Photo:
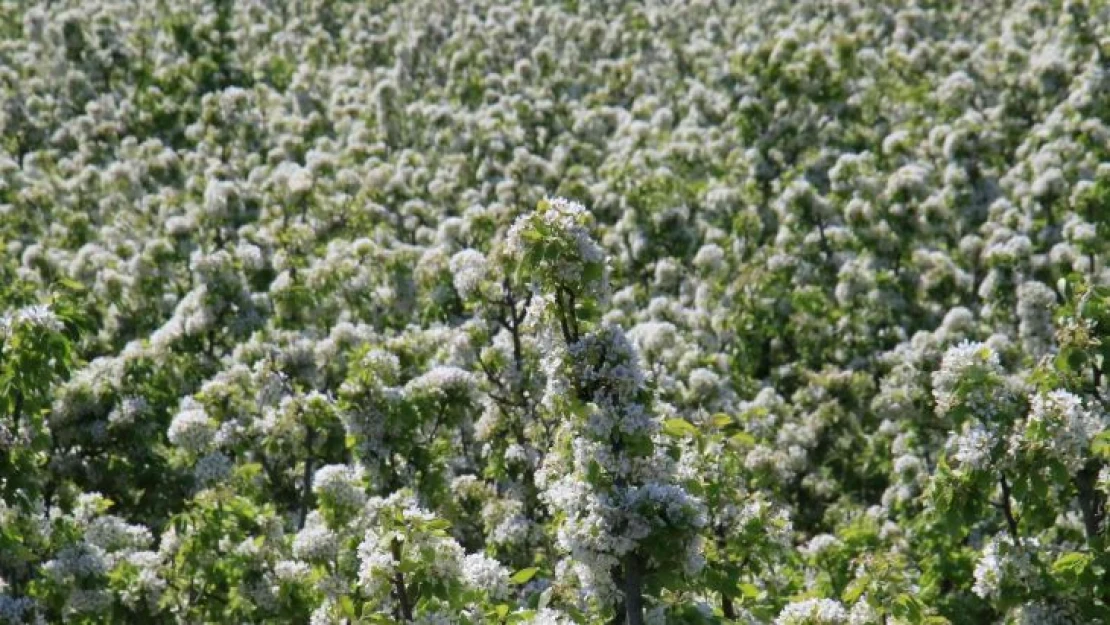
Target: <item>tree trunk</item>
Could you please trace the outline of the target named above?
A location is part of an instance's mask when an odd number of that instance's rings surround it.
[[[398,607],[400,614],[400,618],[406,622],[411,622],[413,619],[413,610],[406,586],[403,574],[400,569],[402,562],[402,544],[399,538],[394,538],[391,544],[391,553],[395,564],[393,584],[395,596],[398,602]]]
[[[642,564],[638,555],[634,552],[626,557],[624,566],[623,591],[627,625],[644,625],[642,586]]]
[[[1100,535],[1101,527],[1105,513],[1105,503],[1095,487],[1099,468],[1097,462],[1090,462],[1075,478],[1078,494],[1078,499],[1084,524],[1086,536],[1089,544],[1094,547]]]

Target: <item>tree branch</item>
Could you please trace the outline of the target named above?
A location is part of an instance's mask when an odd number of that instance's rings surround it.
[[[413,611],[406,587],[403,574],[399,568],[402,562],[402,541],[398,538],[394,538],[391,543],[391,552],[395,564],[393,581],[395,594],[398,601],[402,619],[407,622],[413,621]]]
[[[1087,541],[1093,547],[1100,534],[1100,530],[1105,514],[1105,501],[1095,487],[1099,470],[1098,463],[1091,461],[1083,468],[1075,478],[1078,495],[1078,500],[1082,515]]]
[[[563,303],[562,293],[562,289],[558,289],[556,292],[557,313],[558,312],[561,331],[564,339],[568,347],[576,342],[572,335],[568,324],[566,310]]]
[[[567,290],[569,298],[569,314],[571,325],[571,329],[576,343],[579,339],[580,335],[579,329],[579,325],[576,313],[576,300],[573,291]]]
[[[624,568],[624,605],[626,613],[626,625],[644,625],[642,586],[642,564],[637,553],[633,551],[626,558]]]
[[[1019,540],[1018,521],[1015,517],[1011,505],[1011,497],[1009,484],[1004,473],[1000,473],[1000,485],[1002,492],[1002,510],[1008,525],[1009,531],[1014,541],[1016,546]]]
[[[304,464],[302,479],[302,493],[301,508],[298,523],[298,529],[302,529],[305,525],[310,506],[311,492],[311,484],[313,465],[312,447],[315,437],[315,430],[310,426],[306,424],[306,438],[305,443],[307,452]]]

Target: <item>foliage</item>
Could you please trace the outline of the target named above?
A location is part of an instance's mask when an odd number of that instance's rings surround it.
[[[0,3],[0,566],[0,623],[308,623],[932,625],[1110,623],[1110,268],[1110,3],[1092,0],[951,3],[934,1],[604,2],[597,0],[295,2],[68,0]]]

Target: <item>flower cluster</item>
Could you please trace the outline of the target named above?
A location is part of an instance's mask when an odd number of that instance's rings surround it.
[[[0,5],[0,623],[599,623],[1107,623],[1110,511],[1110,11],[1105,0],[984,2],[507,0],[350,2],[60,0]]]

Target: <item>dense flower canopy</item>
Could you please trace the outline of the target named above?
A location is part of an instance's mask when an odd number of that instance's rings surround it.
[[[986,2],[818,0],[627,2],[594,0],[0,1],[0,623],[620,624],[719,623],[795,625],[1056,624],[1110,622],[1110,45],[1110,4],[1103,0]]]

